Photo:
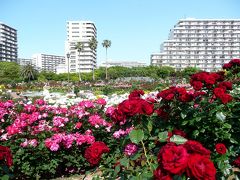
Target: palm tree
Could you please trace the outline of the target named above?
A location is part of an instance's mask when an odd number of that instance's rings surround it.
[[[109,40],[104,40],[102,44],[104,48],[105,46],[106,50],[106,70],[105,68],[106,72],[106,81],[108,79],[107,68],[107,64],[108,66],[107,61],[107,50],[110,46],[111,48],[111,41]]]
[[[77,42],[77,43],[75,47],[75,48],[78,52],[79,60],[79,81],[81,81],[80,67],[80,53],[83,51],[84,47],[84,46],[82,42]]]
[[[23,66],[21,70],[21,74],[22,78],[28,82],[30,82],[30,81],[35,79],[37,75],[37,70],[35,70],[33,66],[30,64],[26,64],[28,65]]]
[[[96,52],[98,42],[95,37],[92,37],[89,41],[89,46],[92,51]],[[92,78],[94,82],[95,78],[94,73],[94,68],[95,68],[93,63],[92,74]]]

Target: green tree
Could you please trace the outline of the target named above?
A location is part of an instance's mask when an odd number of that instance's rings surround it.
[[[188,78],[192,75],[196,73],[201,71],[202,70],[196,67],[188,67],[184,68],[181,72],[181,73],[183,77]]]
[[[0,82],[5,83],[9,83],[15,81],[15,82],[20,81],[22,80],[19,78],[20,74],[20,65],[14,62],[0,62]]]
[[[80,53],[83,51],[84,47],[83,43],[81,42],[77,42],[77,43],[75,47],[75,48],[78,52],[79,64],[79,81],[81,81],[81,77],[80,68]]]
[[[111,74],[111,79],[115,79],[125,77],[129,77],[130,72],[130,68],[119,66],[115,66],[108,68],[108,70],[109,78]]]
[[[168,77],[174,74],[175,72],[174,68],[169,66],[162,66],[160,67],[159,68],[157,74],[158,76],[164,79],[167,77]]]
[[[40,79],[44,80],[44,79],[49,81],[50,80],[58,80],[58,76],[57,78],[58,75],[56,73],[49,71],[41,71],[39,74]]]
[[[108,59],[107,54],[107,50],[110,46],[111,48],[111,41],[109,40],[104,40],[102,44],[102,46],[106,49],[106,69],[105,67],[106,80],[108,79],[108,75],[107,70],[108,67],[107,66],[108,66],[107,61]]]
[[[98,42],[95,37],[92,37],[89,42],[89,46],[92,51],[96,52]],[[94,71],[95,68],[93,63],[92,72],[92,78],[93,82],[95,80]]]
[[[21,75],[24,80],[24,81],[31,82],[29,81],[33,80],[37,79],[37,75],[38,73],[36,69],[34,69],[34,67],[30,64],[23,66],[21,70]]]

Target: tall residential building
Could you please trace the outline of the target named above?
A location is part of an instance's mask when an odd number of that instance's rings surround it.
[[[17,30],[5,24],[0,22],[0,61],[17,62],[18,51],[17,42]]]
[[[97,30],[94,23],[90,21],[67,21],[67,40],[65,44],[66,67],[67,70],[68,68],[68,61],[69,63],[69,69],[70,73],[89,72],[96,68],[96,50],[92,50],[89,46],[89,42],[92,37],[96,39],[97,39]],[[79,54],[76,48],[77,42],[81,42],[84,46],[82,51]],[[70,53],[70,57],[68,60],[67,55],[69,53]]]
[[[35,63],[35,66],[38,70],[43,71],[49,71],[57,73],[55,72],[57,72],[57,66],[58,68],[59,64],[63,64],[67,63],[65,61],[65,57],[63,56],[54,55],[40,54],[35,54],[32,56],[32,60],[33,66]]]
[[[168,40],[164,41],[161,48],[160,53],[156,53],[151,55],[151,65],[168,66],[172,66],[177,70],[181,70],[187,67],[197,67],[203,70],[208,71],[212,71],[221,68],[223,64],[229,61],[233,58],[240,58],[240,19],[198,19],[188,18],[186,19],[180,19],[178,23],[170,31]]]

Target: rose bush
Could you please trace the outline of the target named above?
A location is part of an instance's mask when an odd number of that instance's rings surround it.
[[[126,179],[210,179],[227,178],[233,174],[233,168],[239,167],[239,161],[240,108],[239,95],[240,91],[237,79],[239,71],[240,60],[234,59],[224,66],[225,70],[214,73],[200,72],[191,76],[189,87],[178,86],[170,87],[159,92],[146,94],[143,90],[133,90],[126,99],[114,106],[105,106],[109,104],[103,99],[83,100],[77,104],[66,106],[53,106],[42,100],[37,100],[32,104],[26,104],[12,101],[0,102],[1,136],[0,140],[2,145],[10,147],[13,154],[13,165],[12,170],[14,177],[19,179],[46,178],[52,178],[74,174],[84,174],[99,168],[102,172],[101,177],[107,179],[115,179],[119,178]]]
[[[13,159],[12,154],[10,148],[4,146],[0,146],[0,177],[2,177],[2,179],[10,179],[8,178],[13,177],[9,170],[9,169],[13,164]]]

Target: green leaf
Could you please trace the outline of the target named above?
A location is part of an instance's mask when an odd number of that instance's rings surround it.
[[[198,130],[194,130],[193,132],[193,136],[196,137],[199,135],[199,131]]]
[[[149,132],[153,131],[152,130],[152,121],[148,121],[147,127]]]
[[[153,173],[152,172],[148,172],[144,171],[142,174],[143,179],[146,179],[144,178],[148,179],[153,177]]]
[[[227,123],[224,123],[223,126],[223,128],[230,129],[233,127],[229,124]]]
[[[189,122],[185,120],[186,121],[182,121],[182,124],[183,126],[187,124]]]
[[[195,118],[196,122],[200,122],[202,118],[201,117],[197,117]]]
[[[238,144],[238,141],[234,140],[236,139],[230,138],[230,142],[233,143]]]
[[[181,112],[180,116],[181,116],[182,119],[185,119],[187,115],[186,114]]]
[[[144,136],[144,134],[142,130],[132,130],[129,135],[130,139],[133,143],[137,144],[141,141],[143,140]]]
[[[120,171],[120,165],[118,165],[115,167],[114,173],[115,177]]]
[[[120,164],[126,167],[129,165],[129,158],[128,160],[125,156],[124,158],[120,159]]]
[[[188,140],[183,137],[178,135],[174,135],[170,138],[170,142],[173,142],[179,145],[179,144],[183,144]]]
[[[166,141],[168,137],[168,132],[166,131],[162,132],[161,131],[158,135],[158,137],[160,142],[166,142]]]
[[[216,115],[216,117],[218,120],[225,121],[226,117],[222,112],[217,112]]]
[[[137,153],[135,154],[129,158],[132,160],[136,160],[142,155],[139,153]]]
[[[141,160],[141,166],[144,166],[146,164],[146,160]]]
[[[9,180],[9,176],[7,175],[5,175],[1,177],[1,180]]]
[[[182,180],[181,176],[175,175],[173,178],[173,180]]]

